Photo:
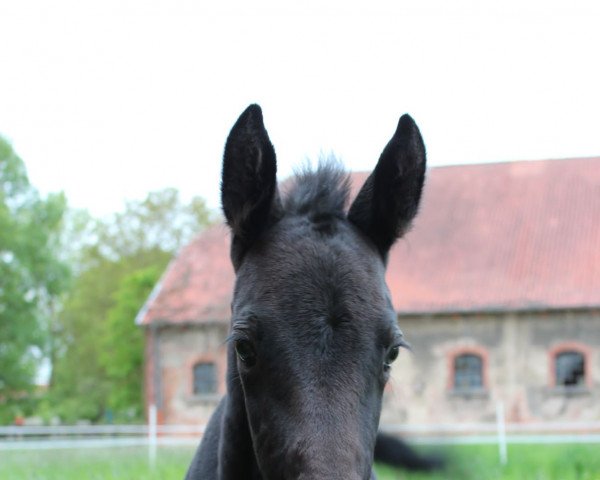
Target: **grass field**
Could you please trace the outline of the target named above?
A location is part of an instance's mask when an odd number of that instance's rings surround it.
[[[159,450],[155,470],[149,469],[146,449],[137,447],[114,449],[50,450],[40,451],[0,451],[0,479],[5,480],[167,480],[181,480],[193,453],[193,448],[177,447],[164,447]],[[509,446],[509,464],[502,468],[498,463],[497,449],[493,446],[456,446],[444,450],[450,459],[451,464],[447,471],[438,474],[420,475],[398,472],[378,466],[377,472],[380,480],[402,479],[409,480],[600,480],[600,445],[513,445]]]

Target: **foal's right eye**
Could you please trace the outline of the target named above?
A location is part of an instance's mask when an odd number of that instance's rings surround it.
[[[384,364],[387,368],[388,367],[396,360],[399,354],[399,350],[400,346],[399,345],[395,345],[388,350],[385,360]]]
[[[235,350],[238,357],[241,362],[248,366],[253,366],[256,362],[256,354],[253,346],[250,341],[241,339],[235,341]]]

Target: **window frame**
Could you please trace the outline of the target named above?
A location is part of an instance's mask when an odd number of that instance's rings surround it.
[[[592,375],[591,348],[583,343],[574,341],[567,341],[555,345],[549,349],[548,355],[549,387],[553,389],[568,392],[586,391],[592,387]],[[577,353],[581,355],[584,363],[584,371],[583,373],[584,379],[582,384],[574,385],[567,385],[557,384],[557,379],[556,363],[559,355],[565,353]]]
[[[200,355],[189,356],[186,361],[186,371],[185,376],[182,380],[186,382],[185,390],[188,401],[195,403],[198,401],[207,401],[212,402],[221,398],[225,391],[225,382],[226,360],[225,351],[206,352]],[[216,391],[213,393],[194,393],[194,367],[201,363],[211,363],[215,365],[216,385]]]
[[[486,396],[489,390],[489,378],[488,374],[489,362],[489,354],[487,350],[480,346],[467,346],[454,349],[448,353],[448,377],[447,390],[451,395],[466,396]],[[481,362],[481,387],[471,387],[457,388],[455,385],[456,378],[455,377],[456,370],[455,369],[456,361],[460,356],[471,355],[479,358]]]
[[[211,396],[217,394],[219,389],[218,369],[217,364],[214,360],[201,360],[194,363],[192,367],[192,385],[191,387],[193,396]],[[214,389],[210,391],[196,391],[196,376],[197,368],[201,366],[211,366],[214,377]]]

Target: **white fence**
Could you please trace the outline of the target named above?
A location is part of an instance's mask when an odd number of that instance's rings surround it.
[[[74,426],[0,426],[0,450],[40,450],[74,448],[103,448],[133,446],[148,446],[155,452],[158,445],[197,445],[204,431],[204,425],[76,425]]]
[[[0,426],[0,450],[15,449],[92,448],[116,446],[181,445],[196,445],[205,430],[203,425],[115,425],[86,425],[84,426]],[[400,435],[415,443],[427,444],[470,443],[495,443],[502,442],[502,429],[498,424],[484,423],[467,423],[463,424],[414,425],[392,424],[381,425],[381,431]],[[600,422],[578,423],[547,423],[503,424],[505,443],[600,443]]]
[[[498,432],[498,423],[455,423],[451,424],[408,424],[389,424],[381,425],[381,429],[388,432],[409,436],[426,437],[431,435],[438,436],[445,436],[494,435]],[[594,422],[555,422],[533,423],[505,423],[504,428],[507,435],[516,436],[526,434],[550,435],[571,434],[600,434],[600,421]]]
[[[155,466],[158,446],[175,445],[197,445],[205,429],[205,425],[158,425],[156,408],[152,405],[148,412],[148,425],[87,425],[65,426],[0,426],[0,450],[34,450],[100,448],[143,446],[148,448],[148,461],[151,467]],[[381,425],[381,430],[402,436],[413,443],[436,445],[445,444],[497,444],[500,464],[505,465],[508,461],[507,443],[539,444],[544,443],[600,443],[600,422],[526,423],[505,423],[504,406],[500,401],[497,405],[496,423],[425,424],[421,425],[393,424]]]
[[[89,449],[139,447],[147,448],[149,467],[155,468],[158,446],[183,446],[192,449],[196,447],[204,431],[204,425],[160,425],[150,422],[150,425],[42,426],[16,426],[0,427],[0,458],[2,451],[24,451],[68,449]],[[401,435],[412,443],[433,445],[454,444],[492,444],[498,446],[498,462],[503,465],[509,462],[507,444],[580,443],[600,443],[600,422],[584,423],[549,423],[505,424],[500,410],[497,424],[483,423],[431,425],[382,425],[381,429],[387,432]]]
[[[0,451],[73,449],[100,448],[144,447],[148,449],[148,461],[151,466],[155,465],[158,446],[186,446],[193,449],[197,444],[204,431],[204,425],[158,425],[150,421],[150,425],[94,425],[72,426],[10,426],[0,427]],[[507,444],[578,443],[600,443],[600,422],[582,423],[547,423],[505,424],[500,413],[496,424],[482,423],[449,424],[437,425],[382,425],[381,430],[402,436],[412,443],[433,445],[454,444],[494,444],[498,445],[499,463],[504,464],[508,463]],[[156,418],[150,415],[151,420]]]
[[[10,426],[0,427],[0,450],[40,450],[74,448],[108,448],[132,446],[146,446],[148,450],[148,459],[151,465],[155,463],[158,446],[169,445],[196,445],[204,431],[204,425],[157,425],[156,409],[151,406],[148,413],[149,425],[89,425],[67,426]],[[496,423],[468,423],[433,425],[429,424],[419,425],[393,424],[382,425],[381,430],[401,435],[413,443],[432,444],[498,444],[499,459],[502,464],[507,464],[507,443],[600,443],[600,422],[540,423],[505,423],[503,405],[498,403]]]

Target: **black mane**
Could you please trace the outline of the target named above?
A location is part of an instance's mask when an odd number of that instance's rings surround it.
[[[307,215],[316,222],[328,217],[344,218],[350,191],[350,175],[335,157],[331,156],[320,160],[316,170],[313,170],[309,164],[304,165],[301,169],[295,172],[295,176],[283,184],[283,204],[285,213],[295,215]]]

